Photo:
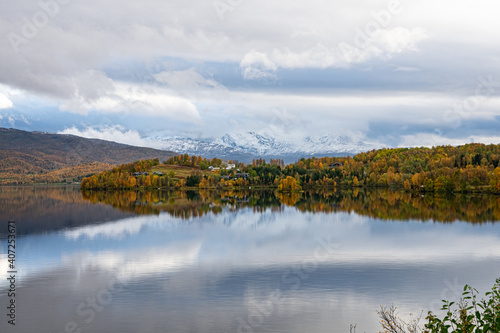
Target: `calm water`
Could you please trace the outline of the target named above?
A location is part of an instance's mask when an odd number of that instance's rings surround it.
[[[484,293],[500,275],[500,223],[500,198],[484,196],[457,196],[450,198],[434,198],[387,192],[341,192],[279,197],[270,192],[182,193],[81,193],[73,187],[2,187],[0,191],[1,240],[0,271],[0,305],[4,310],[8,303],[6,227],[7,219],[15,219],[17,227],[16,327],[9,326],[3,309],[0,321],[0,331],[36,332],[146,332],[348,332],[350,323],[358,323],[358,332],[379,332],[377,313],[380,304],[395,304],[403,316],[423,310],[438,310],[441,298],[455,299],[466,282]]]

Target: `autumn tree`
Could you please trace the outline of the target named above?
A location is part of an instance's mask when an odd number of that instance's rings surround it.
[[[278,190],[284,192],[289,192],[300,191],[301,189],[300,185],[297,183],[296,179],[290,176],[285,177],[287,178],[281,180],[279,183]]]

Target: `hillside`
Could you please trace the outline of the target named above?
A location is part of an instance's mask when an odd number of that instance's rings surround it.
[[[153,167],[158,165],[158,161],[142,161],[115,168],[111,171],[96,175],[82,183],[82,188],[91,189],[149,187],[155,188],[165,186],[210,188],[255,187],[274,187],[281,191],[300,191],[300,189],[316,189],[342,187],[387,187],[415,192],[456,193],[481,192],[500,193],[500,145],[487,145],[474,143],[461,146],[442,146],[430,148],[402,148],[374,150],[351,157],[342,157],[302,158],[294,164],[285,165],[281,159],[272,159],[269,164],[263,159],[254,160],[248,165],[229,161],[227,165],[232,167],[226,169],[226,164],[219,159],[206,160],[199,156],[180,155],[166,160],[167,165],[188,168],[187,172],[192,175],[184,179],[177,177],[175,171],[170,175],[165,175],[163,171],[161,175],[131,175],[135,172],[156,171]]]
[[[66,135],[38,132],[30,132],[13,129],[0,128],[0,184],[9,184],[71,181],[80,179],[84,176],[109,169],[114,165],[129,163],[137,160],[158,158],[162,160],[177,155],[173,152],[132,146],[96,139],[88,139],[71,135]]]

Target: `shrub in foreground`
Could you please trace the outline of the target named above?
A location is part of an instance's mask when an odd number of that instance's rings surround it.
[[[381,320],[381,325],[385,333],[416,333],[420,332],[427,333],[449,333],[453,332],[462,333],[473,333],[500,332],[500,279],[497,279],[491,291],[485,293],[486,299],[477,300],[478,291],[470,286],[466,284],[463,290],[462,296],[458,302],[443,300],[443,307],[440,309],[446,311],[445,315],[441,318],[437,315],[429,311],[426,318],[427,322],[422,329],[420,325],[421,316],[417,318],[411,317],[408,322],[401,319],[396,311],[396,307],[392,306],[388,308],[383,306],[378,313]]]

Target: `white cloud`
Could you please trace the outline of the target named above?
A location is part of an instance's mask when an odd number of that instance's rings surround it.
[[[401,53],[407,51],[418,51],[417,43],[429,37],[422,28],[417,28],[409,29],[402,27],[397,27],[392,29],[380,29],[375,35],[371,43],[380,49],[387,56],[391,56],[394,54]]]
[[[195,100],[211,98],[212,99],[228,99],[228,90],[223,85],[211,78],[206,78],[199,73],[193,68],[187,70],[173,71],[163,71],[153,76],[157,82],[165,84],[177,94],[190,99]]]
[[[261,52],[251,51],[245,55],[240,63],[241,68],[243,77],[247,80],[276,80],[276,74],[277,66],[270,60],[266,54]]]
[[[90,111],[97,111],[103,113],[126,113],[146,115],[165,118],[169,118],[191,123],[201,123],[201,117],[196,107],[190,100],[176,95],[171,90],[153,85],[129,82],[115,82],[109,78],[102,72],[90,70],[77,75],[72,78],[75,93],[72,98],[62,101],[60,108],[61,111],[67,111],[85,115]]]
[[[115,100],[115,104],[108,107],[108,111],[121,111],[125,110],[138,114],[147,114],[153,116],[169,118],[192,123],[201,123],[201,117],[196,107],[192,102],[185,98],[174,95],[171,91],[153,86],[139,86],[128,84],[120,84],[117,88],[117,95],[120,97]]]
[[[95,70],[89,70],[79,73],[73,78],[75,87],[76,94],[82,97],[87,100],[95,100],[113,93],[115,89],[113,81],[109,78],[107,76],[104,72]]]
[[[426,33],[420,28],[408,29],[401,27],[397,27],[392,29],[378,29],[370,35],[362,34],[357,34],[351,43],[343,42],[333,46],[328,46],[320,42],[307,50],[293,51],[287,48],[283,50],[274,48],[271,58],[278,66],[285,68],[314,68],[345,67],[350,65],[367,61],[374,57],[389,58],[396,54],[417,50],[417,43],[427,37]]]
[[[419,133],[412,135],[408,135],[402,136],[402,140],[398,147],[422,147],[420,146],[429,147],[443,145],[454,145],[452,146],[462,145],[475,142],[477,143],[492,144],[500,144],[500,136],[487,136],[473,135],[465,137],[457,138],[452,138],[446,137],[441,134],[439,130],[437,130],[433,133]]]
[[[3,94],[0,93],[0,109],[5,109],[13,107],[13,102]]]
[[[395,68],[395,71],[412,72],[419,71],[421,70],[419,68],[404,66],[399,66]]]
[[[188,90],[204,88],[215,88],[219,86],[217,82],[211,79],[206,79],[201,75],[193,68],[189,69],[180,71],[164,71],[152,76],[159,82],[164,83],[170,87],[175,90]]]
[[[6,118],[7,122],[9,123],[11,127],[15,128],[16,123],[19,122],[24,124],[25,125],[31,125],[31,121],[23,114],[16,112],[14,113],[9,113],[2,116],[0,116],[0,119]]]
[[[136,146],[147,147],[147,141],[143,140],[141,136],[138,131],[132,130],[127,130],[121,126],[116,125],[114,126],[109,126],[97,129],[96,128],[88,127],[83,130],[81,130],[75,127],[67,128],[62,131],[59,131],[58,134],[68,134],[86,138],[100,139],[103,140],[110,141]]]

